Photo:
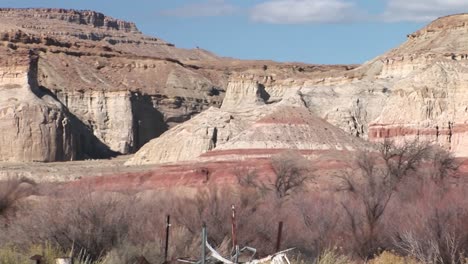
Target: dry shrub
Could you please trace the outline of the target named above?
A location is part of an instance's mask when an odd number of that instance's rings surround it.
[[[133,263],[134,259],[142,256],[151,263],[164,263],[164,236],[153,233],[156,230],[152,229],[145,230],[149,235],[138,238],[138,234],[144,232],[144,226],[140,226],[141,221],[138,219],[144,215],[137,215],[134,219],[131,229],[129,231],[128,237],[112,249],[107,255],[105,259],[105,263],[122,264]],[[173,261],[178,258],[182,258],[195,259],[199,258],[201,240],[200,235],[193,235],[184,227],[174,223],[172,224],[168,254],[168,260]],[[160,225],[157,233],[163,233],[164,225]],[[157,215],[152,217],[152,219],[157,218]],[[159,218],[163,218],[161,214]]]
[[[31,264],[30,256],[39,255],[43,256],[41,263],[46,264],[56,264],[56,258],[62,257],[66,254],[55,245],[48,243],[43,244],[36,244],[32,245],[28,248],[23,249],[19,247],[15,246],[4,246],[0,248],[0,264]]]
[[[239,185],[248,188],[252,188],[264,195],[271,193],[275,194],[280,200],[291,196],[295,194],[300,193],[306,189],[308,183],[312,181],[315,177],[314,173],[315,169],[309,160],[308,160],[297,151],[285,151],[271,157],[271,167],[274,175],[269,179],[260,179],[257,170],[253,168],[242,167],[234,169],[234,175],[236,175]]]
[[[352,174],[349,172],[341,176],[342,186],[338,189],[349,194],[342,204],[349,221],[349,232],[352,236],[354,241],[354,250],[362,259],[368,259],[379,253],[382,248],[389,247],[391,234],[386,233],[385,217],[390,218],[387,211],[389,205],[397,196],[406,195],[402,189],[410,183],[416,183],[422,179],[443,179],[456,169],[452,157],[440,149],[436,149],[428,143],[415,141],[406,143],[402,145],[396,145],[387,139],[380,147],[379,154],[362,152],[358,157]],[[427,163],[431,163],[432,167],[428,172]]]
[[[176,222],[185,228],[189,231],[191,237],[199,237],[201,231],[202,223],[205,222],[208,230],[208,241],[215,247],[222,244],[226,239],[231,237],[231,225],[232,205],[235,205],[236,211],[236,223],[238,231],[239,245],[246,246],[258,245],[258,251],[271,250],[269,246],[272,238],[272,225],[276,226],[274,214],[269,203],[266,202],[268,198],[253,193],[248,189],[220,188],[212,186],[207,189],[200,191],[194,199],[184,198],[177,201],[174,214]]]
[[[431,180],[420,181],[418,197],[405,204],[405,200],[400,200],[397,208],[393,208],[394,221],[399,225],[391,227],[395,232],[394,244],[402,253],[410,255],[425,263],[465,263],[464,259],[468,249],[468,200],[465,194],[465,188],[463,185],[454,183],[441,182],[440,180]]]
[[[311,183],[313,171],[310,163],[301,157],[283,153],[272,160],[272,168],[275,173],[271,178],[260,179],[255,168],[241,168],[236,171],[240,183],[235,186],[218,186],[207,184],[194,197],[186,198],[176,194],[141,196],[137,198],[133,195],[83,192],[61,193],[68,196],[51,196],[36,200],[12,216],[11,225],[6,227],[7,241],[27,251],[28,244],[43,243],[47,241],[58,245],[63,252],[68,252],[73,246],[78,253],[82,248],[95,259],[106,256],[107,263],[131,263],[135,257],[143,256],[152,263],[162,263],[166,215],[170,213],[172,222],[169,252],[169,260],[181,257],[199,259],[201,226],[204,221],[207,225],[209,243],[227,257],[231,251],[231,206],[235,205],[237,218],[238,242],[241,247],[250,246],[257,249],[259,257],[273,253],[279,221],[284,223],[281,249],[294,247],[312,261],[318,258],[317,263],[350,263],[348,256],[360,256],[364,259],[378,258],[372,263],[398,263],[402,258],[412,264],[411,259],[385,253],[376,258],[379,252],[393,250],[402,256],[410,256],[422,262],[433,263],[461,263],[468,247],[468,199],[464,193],[465,186],[457,175],[458,166],[451,155],[418,143],[398,147],[385,142],[378,154],[364,153],[359,156],[353,172],[342,175],[341,191],[317,189]],[[326,250],[330,248],[338,248],[340,252]]]
[[[297,230],[293,230],[292,234],[301,240],[294,246],[307,255],[315,257],[325,250],[337,246],[344,244],[341,236],[344,232],[343,228],[345,224],[344,222],[343,211],[340,207],[337,207],[337,194],[324,191],[322,192],[311,192],[303,195],[299,200],[295,201],[295,205],[299,211],[299,215],[294,215],[290,222],[300,222],[297,226]],[[292,230],[288,225],[288,231]],[[290,226],[292,223],[288,223]],[[301,218],[296,218],[298,216]]]
[[[271,163],[275,176],[270,185],[273,190],[280,199],[291,195],[295,192],[299,192],[305,188],[307,183],[313,179],[313,168],[308,160],[303,157],[300,153],[292,151],[287,151],[274,156],[271,159]]]
[[[378,256],[370,261],[369,260],[369,264],[423,264],[412,258],[400,256],[394,253],[395,252],[384,251]]]
[[[13,208],[14,210],[15,203],[21,199],[26,197],[32,194],[34,190],[35,183],[33,181],[26,178],[19,178],[13,177],[0,182],[0,216],[6,216]]]
[[[337,252],[336,250],[328,249],[324,250],[314,263],[315,264],[353,264],[353,261],[352,261],[346,256]]]
[[[51,200],[46,204],[42,204],[29,211],[25,212],[21,215],[17,225],[18,228],[16,234],[21,234],[24,240],[34,243],[42,243],[46,241],[56,244],[66,252],[73,248],[76,254],[83,250],[95,260],[99,259],[126,238],[131,222],[131,218],[127,217],[127,213],[131,207],[131,203],[123,198],[113,195],[102,196],[94,193],[72,193],[69,197]]]
[[[203,222],[205,222],[209,230],[208,236],[208,240],[214,243],[219,243],[228,235],[230,231],[229,227],[231,211],[231,206],[233,203],[229,198],[229,190],[225,189],[223,191],[223,196],[219,192],[216,186],[212,187],[212,188],[198,192],[194,199],[190,198],[183,198],[177,201],[176,202],[175,218],[178,223],[186,228],[190,232],[191,236],[199,236]]]

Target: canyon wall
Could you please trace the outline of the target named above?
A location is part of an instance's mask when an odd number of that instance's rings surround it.
[[[391,138],[398,142],[416,138],[436,142],[460,156],[468,156],[466,130],[468,119],[468,41],[465,37],[468,27],[468,15],[464,14],[440,18],[422,29],[408,36],[408,40],[400,46],[362,65],[312,65],[297,63],[277,63],[269,61],[245,61],[219,57],[202,49],[180,49],[160,39],[142,34],[133,23],[112,18],[97,12],[59,9],[0,9],[0,126],[8,132],[1,135],[0,161],[51,161],[109,157],[138,152],[128,164],[143,164],[191,160],[207,152],[244,148],[278,148],[357,150],[365,145],[353,142],[360,139],[375,141]],[[292,121],[273,125],[258,121],[279,110],[305,122],[304,126],[294,126]],[[337,132],[325,138],[324,131],[330,124],[346,132],[347,136]],[[300,107],[276,110],[285,105]],[[324,130],[313,129],[312,122]],[[274,114],[271,119],[282,119]]]
[[[2,128],[13,131],[1,135],[4,143],[0,149],[0,160],[17,161],[52,161],[110,157],[120,153],[125,154],[134,152],[150,140],[160,135],[171,127],[188,119],[212,105],[219,106],[224,92],[217,84],[222,82],[221,74],[199,73],[197,67],[187,66],[176,59],[192,53],[177,49],[161,40],[144,36],[136,29],[135,24],[114,19],[92,11],[79,11],[56,9],[0,9],[0,38],[3,47],[0,61],[4,65],[0,86],[2,115]],[[142,54],[128,53],[124,49],[144,50],[161,56],[146,57]],[[141,49],[134,49],[135,45],[142,45]]]
[[[62,160],[111,157],[118,154],[129,154],[138,150],[147,142],[158,137],[171,128],[192,118],[211,107],[220,107],[230,78],[234,75],[245,74],[261,79],[272,77],[281,80],[294,76],[301,77],[339,69],[348,69],[354,66],[320,66],[301,64],[284,64],[267,61],[243,61],[227,58],[222,58],[202,49],[180,49],[160,39],[142,34],[133,23],[112,18],[97,12],[59,9],[0,9],[0,43],[8,53],[20,50],[31,50],[36,54],[35,89],[42,92],[44,98],[50,98],[63,115],[56,117],[61,120],[67,117],[74,126],[71,132],[70,151],[75,154],[66,155],[50,146],[46,149],[58,157],[42,159],[25,156],[10,157],[5,152],[0,156],[0,160],[28,161],[33,160]],[[9,139],[13,135],[4,135],[4,141],[15,142],[18,146],[31,145],[29,141]],[[12,84],[5,77],[0,84],[6,87]],[[260,104],[268,99],[264,91],[260,96]],[[36,122],[39,116],[31,116],[32,120],[25,122]],[[24,69],[24,74],[32,73],[31,69]],[[11,90],[2,89],[5,94],[9,94]],[[32,103],[30,107],[43,107]],[[71,131],[68,126],[64,131]]]
[[[400,143],[416,139],[435,143],[451,151],[457,156],[464,157],[468,156],[467,124],[468,120],[468,56],[466,52],[468,41],[464,37],[468,28],[468,14],[440,18],[421,30],[408,36],[408,40],[400,46],[356,68],[346,70],[322,72],[298,78],[279,78],[274,74],[245,74],[231,77],[221,110],[245,109],[248,104],[255,109],[269,108],[267,112],[273,111],[286,100],[290,91],[298,91],[298,99],[314,115],[356,137],[378,142],[388,138]],[[274,149],[278,148],[321,149],[319,141],[328,146],[341,141],[336,138],[328,142],[320,136],[320,129],[309,133],[306,126],[300,129],[293,125],[296,111],[291,111],[287,124],[278,124],[279,118],[267,124],[259,121],[249,124],[248,128],[214,148],[204,148],[207,157],[221,151],[232,151],[236,149]],[[311,139],[306,142],[301,141],[309,135]],[[276,129],[283,132],[274,135]],[[352,137],[345,140],[352,143]],[[155,158],[154,163],[162,162]]]
[[[468,46],[468,41],[465,36],[468,28],[468,14],[463,14],[444,17],[438,19],[422,29],[408,36],[408,40],[404,44],[378,58],[386,64],[379,78],[392,79],[390,90],[392,95],[384,106],[381,115],[369,124],[369,138],[374,141],[380,141],[386,138],[391,138],[398,142],[402,142],[416,138],[436,143],[452,151],[458,156],[464,157],[468,156],[468,139],[466,129],[468,118],[468,58],[466,50]]]
[[[161,137],[152,140],[136,153],[125,165],[155,164],[199,160],[241,160],[247,158],[268,157],[281,151],[290,150],[301,151],[304,155],[313,156],[320,152],[347,151],[355,151],[371,148],[364,140],[351,135],[329,123],[312,112],[306,105],[301,88],[291,88],[281,89],[280,81],[274,81],[272,77],[262,78],[265,82],[248,75],[240,75],[230,80],[221,109],[212,108],[164,133]],[[276,92],[274,101],[269,101],[270,96],[267,90]]]
[[[11,51],[0,47],[0,55],[2,59],[0,63],[0,128],[2,132],[0,136],[0,156],[2,160],[14,161],[14,160],[37,161],[72,160],[78,155],[70,118],[61,104],[52,97],[40,90],[37,84],[37,65],[38,55],[28,50]]]

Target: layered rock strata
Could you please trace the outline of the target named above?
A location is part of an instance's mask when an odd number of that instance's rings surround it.
[[[458,156],[468,157],[468,140],[466,126],[468,120],[468,69],[467,52],[468,42],[465,37],[468,27],[468,14],[464,14],[440,18],[421,30],[408,36],[407,42],[379,58],[385,63],[380,78],[394,79],[391,88],[392,95],[386,103],[380,116],[370,123],[369,136],[371,140],[381,140],[385,138],[390,138],[401,142],[417,138],[437,143],[452,151]]]
[[[80,143],[74,146],[70,151],[83,154],[71,155],[56,154],[64,159],[95,157],[108,157],[117,153],[125,154],[135,152],[147,142],[159,136],[169,129],[192,118],[201,112],[211,107],[220,107],[230,76],[238,74],[250,74],[262,79],[272,76],[279,80],[294,76],[305,76],[337,69],[348,69],[354,66],[318,66],[302,64],[281,64],[268,61],[241,61],[233,59],[221,58],[202,49],[184,50],[155,37],[146,36],[139,31],[133,23],[115,19],[93,11],[80,11],[60,9],[0,9],[0,40],[3,47],[9,52],[20,50],[33,50],[37,55],[37,76],[35,80],[40,91],[54,99],[79,128],[75,132]],[[0,155],[0,160],[14,160],[18,161],[43,160],[28,156],[26,151],[24,156],[12,158],[5,154]],[[11,85],[10,81],[4,78],[0,85],[7,86]],[[61,160],[62,158],[47,158],[46,160]],[[5,141],[14,142],[5,135]],[[17,132],[28,134],[27,129]],[[16,144],[31,145],[21,141]],[[30,117],[35,119],[26,122],[36,122],[36,117]],[[2,88],[3,92],[9,93],[6,89]],[[44,151],[58,152],[51,149]]]
[[[268,95],[264,86],[250,79],[235,79],[230,83],[221,109],[212,108],[202,113],[196,117],[168,131],[160,137],[149,142],[128,161],[125,165],[157,164],[162,163],[200,160],[225,160],[249,158],[267,158],[279,151],[292,150],[300,151],[309,156],[314,152],[327,151],[355,151],[371,148],[361,139],[350,135],[313,114],[305,105],[300,91],[292,89],[283,92],[281,101],[264,104],[268,101],[262,94]]]
[[[219,57],[202,49],[184,50],[157,38],[142,35],[133,23],[118,20],[96,12],[55,9],[0,9],[0,39],[2,46],[1,60],[3,71],[0,86],[3,127],[17,127],[17,133],[4,133],[1,140],[8,143],[0,149],[0,160],[32,161],[66,160],[93,157],[107,157],[120,153],[133,153],[151,141],[130,163],[169,162],[192,159],[207,151],[217,149],[253,127],[256,122],[290,99],[289,93],[298,91],[296,99],[317,118],[333,125],[356,137],[378,141],[388,138],[401,142],[415,138],[436,142],[460,156],[468,156],[466,131],[468,99],[466,90],[468,75],[468,41],[463,36],[467,33],[468,15],[464,14],[440,18],[424,28],[408,36],[408,40],[400,46],[360,66],[330,66],[264,61],[243,61]],[[285,144],[280,137],[278,142],[267,143],[267,147]],[[266,131],[251,134],[252,140]],[[206,111],[199,119],[197,114]]]
[[[465,37],[468,26],[468,14],[440,18],[421,30],[408,36],[407,42],[396,48],[354,69],[331,70],[294,78],[279,78],[275,75],[244,74],[236,77],[232,77],[222,107],[223,112],[245,108],[247,104],[256,109],[268,108],[271,113],[288,98],[287,93],[292,90],[298,90],[299,100],[318,118],[314,122],[320,125],[320,118],[356,137],[377,141],[390,138],[398,142],[416,139],[437,143],[460,156],[468,156],[468,139],[466,135],[468,119],[468,72],[467,42]],[[284,137],[290,134],[297,134],[305,138],[312,137],[304,142],[320,142],[320,131],[301,130],[293,126],[293,121],[283,126],[279,124],[264,124],[258,120],[248,128],[222,144],[218,144],[216,148],[205,148],[205,157],[220,151],[231,152],[236,149],[254,149],[297,148],[321,149],[319,145],[307,146],[299,141]],[[350,145],[354,138],[345,138],[341,136]],[[295,115],[290,113],[291,121]],[[161,162],[156,158],[153,162]],[[332,143],[338,139],[333,138]]]
[[[0,47],[0,55],[3,59],[0,62],[0,130],[0,157],[5,160],[47,161],[60,160],[70,160],[76,158],[77,152],[70,118],[60,103],[51,96],[40,90],[37,83],[37,65],[38,55],[27,50],[13,51]]]
[[[154,139],[141,148],[125,165],[132,165],[153,164],[186,161],[193,160],[202,154],[206,152],[214,149],[218,146],[228,141],[255,122],[254,121],[263,116],[269,111],[268,107],[264,107],[256,108],[253,107],[235,111],[227,111],[216,108],[211,108],[198,115],[192,119],[171,129],[158,138]]]

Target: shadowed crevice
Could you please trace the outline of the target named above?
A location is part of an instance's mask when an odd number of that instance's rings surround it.
[[[167,131],[169,127],[164,120],[164,116],[159,110],[154,107],[153,101],[150,95],[137,93],[132,93],[131,99],[133,122],[134,143],[133,152],[137,151],[144,145],[151,140],[158,137],[162,134]]]

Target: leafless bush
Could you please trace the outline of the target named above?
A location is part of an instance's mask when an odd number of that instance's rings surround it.
[[[283,198],[289,196],[295,192],[303,189],[308,181],[312,180],[313,175],[312,174],[313,171],[310,165],[308,160],[298,153],[292,152],[285,152],[272,157],[271,165],[275,173],[275,177],[271,185],[273,189],[279,198]]]
[[[315,257],[319,255],[326,250],[340,245],[343,232],[343,214],[339,207],[337,207],[336,194],[324,191],[320,192],[315,192],[305,195],[295,203],[299,211],[299,219],[295,219],[296,221],[301,223],[295,231],[294,234],[303,240],[296,246],[303,252]]]
[[[399,201],[397,208],[392,208],[393,221],[399,224],[392,227],[394,234],[394,245],[404,253],[413,256],[421,261],[425,263],[464,263],[464,257],[468,249],[468,200],[465,194],[465,186],[457,183],[442,183],[440,179],[436,179],[430,178],[430,180],[425,180],[420,183],[421,190],[418,196],[409,203],[406,203],[404,199]],[[442,181],[459,181],[456,179],[444,178]]]
[[[379,155],[368,153],[361,154],[356,163],[356,167],[360,173],[356,175],[347,174],[343,176],[341,190],[346,190],[353,198],[342,203],[350,221],[350,233],[352,233],[357,246],[356,251],[364,258],[368,258],[378,252],[379,248],[391,247],[393,239],[393,245],[404,254],[410,255],[425,263],[462,263],[462,257],[467,247],[468,238],[466,228],[467,211],[468,205],[463,197],[461,184],[457,183],[458,163],[449,152],[425,143],[412,142],[397,146],[388,141],[382,143]]]
[[[448,263],[452,264],[461,263],[465,263],[464,258],[464,252],[460,253],[461,246],[460,241],[455,234],[444,233],[443,237],[438,238],[438,240],[433,239],[425,240],[421,240],[419,236],[411,232],[408,232],[401,235],[396,245],[407,254],[414,257],[424,263],[434,264],[437,263]]]
[[[153,239],[147,239],[141,238],[140,241],[134,241],[127,239],[120,243],[107,254],[105,263],[120,264],[135,263],[135,258],[142,256],[151,263],[164,263],[164,242],[162,239],[162,235]],[[169,260],[186,257],[192,259],[196,259],[199,257],[199,253],[201,241],[199,236],[194,236],[183,227],[175,226],[172,230],[170,239],[169,250]]]
[[[398,145],[392,141],[387,139],[379,147],[380,156],[385,162],[385,171],[397,180],[400,180],[411,172],[415,172],[420,169],[420,165],[425,159],[429,158],[433,149],[433,146],[427,142],[422,142],[418,140],[415,140]]]
[[[199,258],[201,223],[207,222],[209,243],[228,254],[231,246],[231,206],[236,205],[237,242],[242,246],[251,246],[257,248],[259,256],[273,253],[279,220],[284,223],[282,248],[296,247],[309,257],[315,258],[328,248],[338,248],[340,252],[358,255],[367,260],[382,250],[395,250],[402,255],[410,255],[422,261],[437,263],[461,263],[461,258],[468,248],[468,199],[464,193],[465,187],[457,175],[458,163],[450,154],[421,143],[410,143],[399,147],[385,141],[380,152],[359,154],[352,169],[340,175],[339,191],[314,188],[322,185],[308,184],[314,173],[309,161],[295,154],[282,153],[272,159],[273,175],[267,176],[272,171],[258,171],[252,167],[242,167],[235,171],[239,185],[225,186],[208,183],[193,196],[167,193],[159,196],[139,194],[137,199],[134,195],[64,191],[56,194],[65,196],[35,197],[28,207],[14,215],[8,230],[9,236],[4,240],[15,245],[50,242],[61,246],[63,251],[68,251],[73,245],[77,251],[83,248],[95,258],[106,255],[116,263],[127,263],[137,256],[144,256],[153,263],[162,262],[166,215],[170,213],[172,222],[169,253],[171,259],[178,257]]]
[[[33,188],[36,184],[34,182],[26,178],[11,178],[0,182],[0,216],[5,216],[10,210],[14,208],[15,203],[21,199],[27,197],[33,193]]]
[[[386,140],[380,147],[378,155],[375,153],[364,152],[358,155],[353,173],[346,173],[340,176],[342,184],[338,190],[345,191],[349,194],[351,199],[346,199],[342,204],[347,216],[349,220],[350,231],[353,236],[356,243],[356,251],[362,258],[367,259],[377,253],[378,249],[381,245],[381,233],[382,227],[378,228],[382,223],[381,219],[385,212],[390,201],[395,194],[398,188],[406,179],[412,173],[416,173],[420,169],[420,164],[430,155],[431,149],[430,145],[416,141],[397,146],[393,142]]]
[[[441,184],[448,182],[449,178],[457,177],[459,172],[460,162],[455,158],[451,152],[445,150],[438,147],[433,147],[432,152],[429,169],[429,174],[433,180]]]
[[[132,219],[127,216],[132,203],[114,195],[103,196],[90,193],[71,193],[69,197],[51,200],[44,204],[26,212],[21,217],[21,221],[17,222],[25,241],[41,244],[46,241],[59,245],[62,249],[67,250],[74,248],[76,253],[85,250],[95,261],[103,256],[126,238]]]
[[[314,170],[309,161],[300,154],[293,151],[287,151],[276,155],[271,158],[271,164],[274,175],[271,180],[260,180],[257,172],[255,169],[245,168],[236,169],[234,173],[238,180],[239,185],[245,187],[256,188],[263,194],[270,192],[274,193],[280,199],[285,198],[304,189],[309,181],[313,180],[314,176],[313,174]]]
[[[229,232],[229,220],[231,204],[227,198],[230,192],[229,190],[225,189],[225,195],[221,196],[218,189],[215,186],[208,189],[199,191],[195,197],[196,198],[180,198],[176,203],[175,219],[183,226],[194,236],[198,236],[200,232],[203,222],[205,222],[211,231],[209,234],[209,240],[220,243]]]
[[[267,188],[264,183],[259,178],[258,172],[257,169],[253,168],[245,167],[236,167],[233,171],[233,173],[236,177],[239,185],[245,188],[253,188],[261,190],[266,190]]]

